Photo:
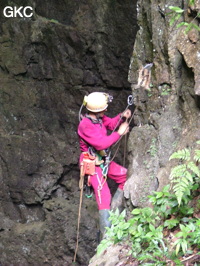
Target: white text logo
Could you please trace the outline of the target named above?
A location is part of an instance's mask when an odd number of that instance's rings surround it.
[[[6,6],[3,11],[4,16],[9,18],[10,17],[15,17],[19,16],[20,17],[24,17],[28,18],[32,16],[33,14],[33,8],[30,6],[22,7],[24,6],[22,6],[18,8],[16,7]]]

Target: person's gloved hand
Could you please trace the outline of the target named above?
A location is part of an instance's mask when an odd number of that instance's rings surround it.
[[[128,108],[123,114],[123,118],[124,117],[127,119],[131,117],[131,112]]]
[[[126,122],[125,122],[121,124],[117,132],[121,135],[124,135],[129,132],[129,124]]]

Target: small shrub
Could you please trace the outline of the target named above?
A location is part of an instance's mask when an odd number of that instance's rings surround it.
[[[173,168],[171,174],[171,181],[175,188],[170,189],[170,185],[165,186],[162,191],[155,192],[148,198],[154,207],[136,208],[132,211],[132,217],[127,220],[125,210],[120,215],[118,210],[115,212],[110,212],[110,219],[112,224],[111,228],[107,228],[106,238],[102,240],[97,249],[97,254],[101,254],[107,247],[118,242],[123,243],[128,247],[132,257],[137,258],[138,262],[144,265],[155,265],[160,266],[175,263],[175,265],[183,265],[181,258],[190,254],[193,254],[193,250],[199,254],[200,244],[200,223],[199,219],[194,217],[194,209],[189,205],[193,198],[194,192],[200,188],[200,179],[199,170],[197,165],[200,160],[200,150],[195,150],[194,154],[188,149],[184,149],[172,154],[171,159],[179,159],[179,165]],[[167,236],[172,234],[175,240],[171,241]],[[185,187],[185,179],[187,179],[187,187]],[[177,190],[178,186],[182,187],[182,190]],[[200,144],[200,140],[196,143]]]

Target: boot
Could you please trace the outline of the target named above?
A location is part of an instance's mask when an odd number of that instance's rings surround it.
[[[101,239],[105,238],[106,228],[104,227],[111,227],[111,223],[108,219],[110,215],[109,212],[111,210],[105,209],[101,209],[103,210],[99,210],[99,218],[100,234],[101,234],[100,239],[103,240]]]
[[[111,210],[114,211],[118,208],[120,213],[123,209],[123,203],[124,195],[124,191],[119,188],[118,188],[115,193],[112,199],[111,206]]]

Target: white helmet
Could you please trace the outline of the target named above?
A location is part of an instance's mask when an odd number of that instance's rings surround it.
[[[100,112],[104,110],[108,107],[108,103],[111,102],[113,97],[106,93],[100,92],[92,92],[94,93],[90,93],[87,97],[86,95],[84,98],[83,104],[86,106],[87,110],[88,110],[95,113]]]

